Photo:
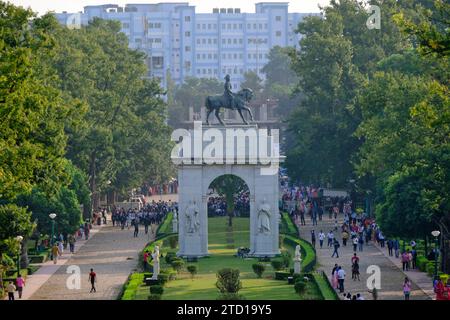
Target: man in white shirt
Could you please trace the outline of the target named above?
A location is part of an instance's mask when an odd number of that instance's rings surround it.
[[[323,242],[325,238],[325,235],[322,230],[321,230],[318,236],[319,238],[320,247],[322,250],[323,244]]]
[[[333,243],[334,235],[332,231],[330,231],[330,233],[329,231],[327,235],[328,241],[328,247],[332,247]]]
[[[340,293],[343,293],[344,291],[344,286],[345,274],[346,276],[345,272],[341,266],[339,266],[339,269],[337,273],[339,286]]]

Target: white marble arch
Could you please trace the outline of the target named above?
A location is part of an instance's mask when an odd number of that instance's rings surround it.
[[[178,256],[187,257],[202,257],[208,255],[208,238],[207,193],[210,185],[214,179],[226,174],[232,174],[244,180],[248,187],[250,192],[250,254],[257,257],[274,256],[280,253],[279,246],[279,238],[278,181],[278,174],[270,175],[261,175],[261,165],[255,164],[218,164],[210,165],[180,164],[178,168],[179,196],[179,234],[179,249]],[[258,229],[258,211],[264,199],[270,207],[270,232],[260,233]],[[187,227],[186,209],[195,202],[199,213],[199,227],[197,231],[189,233]]]

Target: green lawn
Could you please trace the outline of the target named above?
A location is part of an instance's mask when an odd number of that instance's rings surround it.
[[[266,262],[266,269],[262,279],[257,279],[252,269],[252,264],[258,261],[254,258],[242,259],[234,257],[237,248],[242,246],[249,247],[249,218],[234,218],[232,232],[227,226],[227,218],[223,217],[208,218],[209,232],[209,257],[202,258],[195,263],[198,267],[198,273],[192,281],[188,272],[182,272],[175,280],[167,282],[162,299],[167,300],[213,300],[217,298],[219,292],[215,286],[216,280],[216,273],[219,269],[227,267],[240,269],[243,287],[239,293],[249,300],[254,299],[277,300],[321,299],[317,286],[313,283],[309,283],[307,293],[301,297],[296,294],[292,285],[288,285],[286,281],[273,280],[274,272],[270,264]],[[137,291],[135,299],[140,300],[146,300],[149,294],[149,287],[140,286]],[[177,251],[164,247],[160,250],[164,254],[170,251]],[[168,267],[162,258],[162,268]],[[288,247],[289,251],[293,251],[293,248]]]

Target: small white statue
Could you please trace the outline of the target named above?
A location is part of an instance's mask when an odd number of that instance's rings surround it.
[[[151,279],[153,280],[157,280],[160,272],[160,261],[159,246],[155,246],[154,252],[152,253],[153,263],[153,274]]]
[[[301,249],[300,245],[297,245],[295,249],[295,255],[293,261],[294,259],[294,273],[296,274],[300,274],[301,272]]]
[[[177,213],[178,212],[174,211],[172,223],[172,228],[174,233],[177,233],[178,231],[178,224]]]
[[[301,250],[300,252],[301,248],[300,245],[297,245],[295,249],[295,254],[294,261],[301,261]]]

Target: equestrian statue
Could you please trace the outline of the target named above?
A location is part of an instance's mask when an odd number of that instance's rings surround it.
[[[253,97],[253,92],[250,88],[245,88],[234,94],[231,90],[230,76],[226,74],[225,79],[226,81],[224,87],[225,90],[223,95],[207,96],[205,103],[206,110],[207,108],[206,124],[209,125],[209,117],[212,112],[215,111],[215,115],[219,122],[225,127],[225,124],[220,117],[219,112],[220,112],[220,108],[224,108],[233,110],[237,110],[242,119],[245,124],[249,124],[248,123],[243,116],[242,109],[248,111],[251,121],[253,121],[253,116],[251,111],[247,104]]]

